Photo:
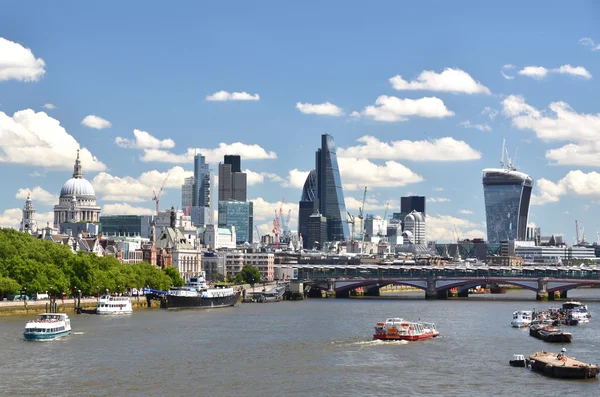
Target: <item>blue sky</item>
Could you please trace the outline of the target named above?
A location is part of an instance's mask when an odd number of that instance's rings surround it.
[[[390,201],[389,213],[397,211],[399,196],[416,193],[434,199],[428,203],[428,236],[438,240],[451,239],[454,224],[465,238],[485,235],[481,169],[498,166],[503,138],[513,156],[518,145],[517,168],[534,177],[536,198],[529,218],[546,233],[564,233],[572,242],[575,218],[583,222],[590,240],[596,240],[599,216],[600,175],[595,172],[600,163],[600,105],[597,99],[600,59],[600,5],[590,1],[574,5],[556,2],[420,2],[416,3],[332,1],[278,2],[106,2],[94,4],[68,1],[54,3],[5,1],[0,21],[0,167],[5,177],[0,210],[0,225],[13,226],[18,223],[26,192],[31,189],[40,220],[46,221],[64,181],[70,178],[76,148],[87,148],[83,175],[92,182],[105,213],[148,213],[153,209],[152,192],[171,171],[160,206],[180,205],[180,184],[193,165],[185,155],[200,147],[210,154],[215,169],[224,152],[243,154],[242,167],[251,171],[248,197],[257,201],[258,221],[264,234],[281,197],[291,203],[293,227],[303,174],[312,168],[321,133],[331,133],[345,154],[340,162],[348,209],[354,213],[364,185],[369,186],[367,212],[383,215],[386,202]],[[235,96],[254,100],[207,100],[219,91],[247,94]],[[96,123],[81,123],[89,115],[97,116]],[[356,141],[367,135],[369,144]]]

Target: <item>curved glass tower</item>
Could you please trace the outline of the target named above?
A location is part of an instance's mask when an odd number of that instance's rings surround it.
[[[303,236],[303,240],[304,248],[308,248],[309,241],[305,238],[308,236],[308,224],[311,216],[315,211],[315,202],[317,194],[316,185],[316,171],[314,168],[307,177],[303,187],[301,199],[299,203],[298,228],[299,234]]]
[[[511,240],[525,240],[530,202],[533,184],[533,178],[528,175],[510,168],[506,169],[483,169],[483,184],[486,215],[487,235],[489,243],[498,243]]]

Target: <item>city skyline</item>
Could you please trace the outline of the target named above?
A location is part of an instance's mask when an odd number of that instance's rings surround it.
[[[0,21],[0,162],[6,176],[0,215],[0,226],[18,227],[27,195],[30,191],[40,228],[53,221],[53,205],[58,204],[60,187],[72,172],[73,161],[79,148],[85,175],[95,189],[102,214],[154,214],[152,194],[170,174],[160,199],[160,209],[180,206],[183,178],[193,176],[195,152],[204,155],[214,175],[224,155],[241,155],[247,177],[248,201],[254,202],[254,222],[263,234],[271,232],[274,213],[284,197],[283,213],[292,208],[291,228],[296,230],[299,201],[307,174],[314,166],[315,141],[323,134],[334,135],[347,210],[356,216],[364,187],[368,187],[366,214],[382,215],[388,202],[389,214],[400,211],[400,196],[427,196],[427,238],[450,242],[455,224],[462,237],[486,237],[484,194],[481,182],[482,170],[499,166],[499,146],[505,137],[513,152],[519,146],[515,167],[535,179],[528,221],[541,227],[543,235],[565,233],[565,241],[572,245],[576,218],[582,222],[591,240],[598,226],[600,187],[596,138],[600,133],[600,108],[596,103],[600,35],[593,16],[598,14],[598,5],[589,4],[577,9],[538,2],[518,5],[522,19],[515,19],[508,6],[467,3],[462,10],[438,1],[436,16],[424,19],[429,4],[399,5],[391,2],[365,7],[352,2],[285,6],[275,3],[256,8],[240,3],[236,12],[225,6],[188,3],[167,22],[159,3],[146,3],[140,19],[138,2],[125,3],[119,19],[99,5],[66,2],[53,5],[42,4],[25,14],[17,2],[8,1]],[[451,16],[466,12],[472,22],[469,29],[458,26]],[[417,15],[398,24],[394,15]],[[165,31],[155,31],[152,26],[165,26]],[[66,29],[50,28],[57,23]]]

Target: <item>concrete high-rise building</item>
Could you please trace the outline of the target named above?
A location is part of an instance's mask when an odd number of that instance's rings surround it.
[[[426,244],[425,231],[425,218],[423,214],[417,211],[411,211],[404,219],[404,229],[402,234],[404,244],[419,244],[424,245]]]
[[[193,205],[194,180],[194,177],[188,177],[184,179],[184,183],[182,186],[182,203],[181,208],[185,210],[185,209]]]
[[[533,178],[526,174],[518,171],[513,167],[509,158],[507,168],[501,161],[501,169],[483,169],[483,183],[486,217],[488,243],[498,243],[502,241],[525,240],[526,236],[529,208],[533,184]]]
[[[247,201],[247,174],[241,171],[241,157],[236,155],[226,155],[224,159],[224,163],[219,164],[219,201],[235,200],[236,201]]]
[[[316,174],[317,208],[319,213],[327,219],[327,241],[343,241],[349,239],[350,235],[347,220],[347,214],[337,159],[336,149],[333,137],[324,133],[321,137],[321,148],[317,150],[315,158],[316,166]]]

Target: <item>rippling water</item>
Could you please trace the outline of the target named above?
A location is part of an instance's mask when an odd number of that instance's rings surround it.
[[[152,310],[138,311],[127,317],[108,317],[88,315],[71,315],[74,334],[62,340],[46,342],[25,342],[22,338],[24,322],[35,315],[0,317],[0,381],[3,396],[239,396],[303,395],[309,396],[366,395],[471,395],[502,396],[525,393],[532,395],[555,394],[560,389],[575,395],[598,395],[600,381],[570,381],[550,379],[525,369],[509,367],[508,362],[513,353],[529,354],[539,350],[559,351],[562,346],[546,343],[529,336],[527,330],[514,329],[509,326],[512,312],[519,309],[547,308],[549,304],[534,302],[532,292],[510,291],[506,294],[457,301],[393,300],[334,300],[318,299],[270,304],[245,304],[235,308],[199,311],[174,311]],[[600,364],[600,290],[570,291],[570,297],[586,301],[594,317],[589,324],[565,328],[574,335],[574,342],[567,346],[568,354],[584,361]],[[391,316],[435,322],[441,334],[438,339],[416,343],[371,341],[374,323]]]

